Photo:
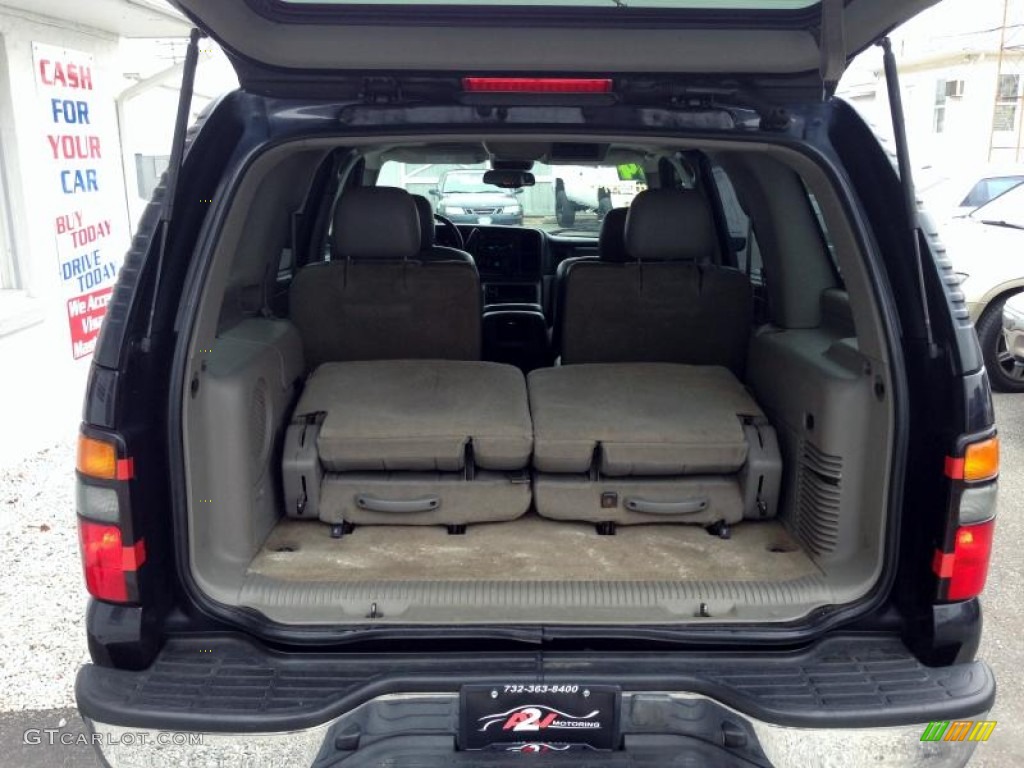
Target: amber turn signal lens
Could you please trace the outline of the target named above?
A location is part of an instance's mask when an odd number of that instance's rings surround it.
[[[965,451],[963,479],[967,481],[979,481],[992,479],[998,475],[1000,459],[999,441],[997,436],[983,441],[969,445]]]
[[[79,434],[77,456],[77,469],[81,474],[92,478],[104,480],[112,480],[117,479],[117,452],[116,447],[113,443],[85,436]]]

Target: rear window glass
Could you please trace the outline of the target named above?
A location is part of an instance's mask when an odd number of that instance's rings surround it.
[[[643,167],[634,163],[611,165],[547,165],[536,163],[531,171],[536,184],[518,190],[498,188],[484,182],[485,165],[414,164],[387,160],[382,166],[376,180],[377,186],[397,187],[430,200],[434,212],[459,225],[497,225],[539,228],[553,234],[574,234],[597,237],[605,212],[613,208],[628,206],[640,191],[646,189],[647,182]]]

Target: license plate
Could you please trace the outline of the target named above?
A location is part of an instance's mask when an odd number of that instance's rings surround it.
[[[619,691],[616,687],[575,684],[522,684],[510,683],[498,685],[472,685],[463,687],[461,694],[461,731],[459,745],[466,750],[499,750],[523,752],[555,752],[576,749],[612,750],[618,746]]]

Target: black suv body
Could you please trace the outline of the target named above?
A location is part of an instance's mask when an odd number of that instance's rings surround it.
[[[980,603],[994,516],[994,412],[979,345],[947,259],[927,215],[907,207],[913,185],[859,114],[829,94],[849,57],[928,2],[795,3],[786,10],[656,10],[590,9],[594,34],[654,35],[664,24],[681,35],[755,32],[751,46],[807,38],[823,63],[807,71],[777,60],[774,72],[733,72],[711,63],[705,72],[641,72],[617,52],[601,70],[579,53],[579,67],[567,67],[564,50],[551,63],[466,65],[454,51],[450,71],[389,71],[369,48],[335,55],[366,58],[365,71],[328,62],[320,52],[301,65],[294,51],[334,32],[341,46],[373,31],[382,46],[397,44],[373,8],[262,0],[176,3],[230,51],[243,87],[215,102],[186,133],[187,86],[170,173],[157,189],[126,259],[96,351],[85,404],[78,475],[83,548],[91,599],[86,623],[92,662],[78,672],[76,699],[109,764],[505,765],[534,752],[568,765],[812,765],[834,756],[865,764],[899,755],[905,765],[961,765],[969,759],[978,739],[952,740],[940,750],[924,738],[934,722],[972,721],[979,739],[996,694],[993,673],[976,655],[983,623]],[[835,191],[835,214],[845,217],[861,248],[890,355],[890,375],[873,379],[874,396],[892,406],[892,459],[876,580],[862,595],[785,621],[719,620],[713,594],[679,622],[517,621],[374,623],[387,598],[368,602],[357,622],[285,622],[211,596],[193,568],[183,404],[200,389],[189,341],[230,205],[258,159],[292,143],[332,141],[347,149],[384,137],[428,135],[445,147],[467,135],[487,135],[490,146],[541,131],[579,147],[583,136],[666,137],[699,146],[751,142],[799,154]],[[484,38],[507,23],[535,29],[537,48],[584,12],[574,8],[461,10],[448,6],[433,11],[405,7],[405,24],[464,28]],[[290,252],[321,252],[327,228],[304,208],[291,215]],[[308,199],[338,195],[329,166],[310,175]],[[477,92],[462,78],[478,75],[517,82]],[[500,739],[478,725],[491,715],[504,733],[526,724],[525,734]],[[835,25],[844,27],[849,48],[835,48]],[[540,284],[555,280],[557,264],[549,261]],[[273,35],[284,42],[276,54],[263,46]],[[587,76],[581,91],[566,81]]]

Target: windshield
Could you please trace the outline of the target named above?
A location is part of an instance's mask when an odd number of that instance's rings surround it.
[[[1024,182],[1024,175],[1010,175],[985,178],[977,182],[960,204],[963,207],[979,207],[993,200],[1009,190]]]
[[[971,213],[971,218],[982,221],[1024,229],[1024,184],[1019,184]]]
[[[437,164],[416,164],[386,161],[378,174],[377,185],[399,187],[413,194],[428,197],[435,212],[458,225],[488,225],[519,226],[542,229],[550,233],[597,237],[605,214],[613,208],[628,206],[639,192],[646,188],[646,177],[642,166],[635,163],[612,165],[549,165],[535,163],[531,171],[536,184],[517,190],[507,190],[483,183],[486,165],[460,166]]]

